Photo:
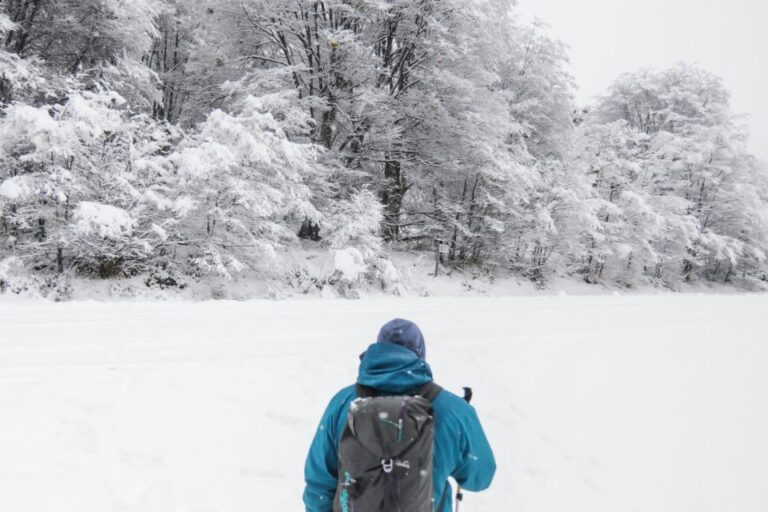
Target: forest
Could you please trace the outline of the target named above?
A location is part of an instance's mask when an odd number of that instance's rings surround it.
[[[719,283],[747,291],[768,287],[768,169],[748,149],[744,118],[730,109],[729,94],[721,79],[696,65],[683,63],[666,70],[643,69],[620,76],[592,105],[576,104],[566,46],[538,25],[521,22],[510,0],[0,0],[0,292],[17,293],[32,289],[54,298],[66,298],[70,281],[138,278],[149,287],[173,288],[208,279],[257,279],[280,283],[303,294],[331,287],[343,291],[366,285],[396,291],[401,280],[395,255],[439,255],[440,270],[493,278],[513,276],[544,288],[555,276],[610,287],[682,289],[689,284]]]

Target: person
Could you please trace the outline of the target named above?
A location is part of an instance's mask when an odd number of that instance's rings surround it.
[[[496,467],[493,453],[474,408],[462,398],[442,388],[432,402],[434,412],[433,481],[435,512],[448,512],[452,510],[452,493],[448,478],[452,477],[463,490],[482,491],[490,486]],[[426,348],[423,335],[415,323],[402,319],[393,319],[381,328],[376,342],[361,355],[357,383],[387,395],[405,394],[432,381],[432,370],[425,360]],[[338,478],[338,449],[341,436],[344,430],[350,405],[357,397],[356,385],[352,385],[341,390],[332,398],[323,415],[311,445],[305,466],[305,488],[303,499],[307,512],[331,512],[333,508]]]

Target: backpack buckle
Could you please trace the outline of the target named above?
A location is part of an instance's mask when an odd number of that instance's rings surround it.
[[[381,462],[383,470],[387,474],[392,472],[394,466],[394,462],[393,459],[389,459],[389,461],[385,460],[387,459],[382,459]]]

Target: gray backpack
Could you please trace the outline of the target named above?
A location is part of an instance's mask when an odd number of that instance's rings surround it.
[[[433,459],[434,415],[432,402],[442,389],[437,384],[430,382],[402,396],[379,396],[376,390],[358,384],[356,388],[358,398],[350,404],[347,423],[339,444],[339,455],[338,483],[333,508],[334,512],[434,512],[434,504],[432,476]]]

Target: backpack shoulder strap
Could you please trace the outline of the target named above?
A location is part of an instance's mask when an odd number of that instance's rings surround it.
[[[430,381],[419,387],[404,394],[407,395],[418,395],[432,402],[442,390],[442,387],[437,384],[433,381]],[[357,383],[355,384],[357,398],[365,398],[376,397],[380,395],[379,391],[374,388]]]
[[[421,396],[431,402],[436,398],[443,388],[437,384],[433,381],[430,381],[418,388],[413,392],[408,394]]]

